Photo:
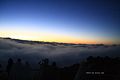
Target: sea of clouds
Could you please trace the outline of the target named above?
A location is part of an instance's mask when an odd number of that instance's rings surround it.
[[[56,44],[58,45],[46,44],[41,44],[37,43],[33,44],[25,43],[20,43],[13,40],[7,39],[2,39],[1,37],[0,42],[0,60],[1,64],[3,62],[8,62],[6,61],[10,58],[14,59],[14,63],[18,58],[21,58],[24,64],[25,61],[29,61],[31,63],[36,63],[36,64],[41,60],[45,58],[49,58],[50,62],[56,61],[58,63],[56,64],[62,66],[67,65],[72,65],[72,64],[80,62],[82,60],[83,60],[89,56],[106,56],[119,57],[120,55],[120,46],[98,46],[88,45],[84,46],[76,45],[64,45]]]

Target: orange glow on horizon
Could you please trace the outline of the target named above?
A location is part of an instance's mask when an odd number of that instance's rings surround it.
[[[33,33],[27,32],[17,32],[19,31],[15,32],[16,31],[12,32],[4,32],[6,31],[2,32],[0,30],[0,37],[8,37],[16,39],[27,40],[38,41],[53,42],[69,43],[80,44],[99,44],[103,43],[104,44],[112,44],[112,41],[109,41],[105,40],[107,41],[101,40],[99,40],[99,41],[95,39],[91,39],[81,38],[72,37],[68,36],[55,34],[51,34],[47,33],[45,34],[41,32],[42,33],[31,32]]]

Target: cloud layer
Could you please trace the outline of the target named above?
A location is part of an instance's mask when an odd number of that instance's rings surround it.
[[[7,61],[7,59],[11,57],[12,58],[15,60],[18,58],[20,58],[24,61],[28,61],[32,63],[36,63],[42,59],[45,58],[49,58],[51,62],[54,61],[56,61],[58,65],[69,65],[79,62],[87,57],[92,55],[93,56],[109,56],[116,57],[120,56],[120,46],[99,46],[87,45],[83,46],[79,45],[64,45],[56,44],[58,45],[46,44],[41,44],[37,43],[33,44],[25,43],[20,43],[13,40],[7,39],[0,39],[0,61]]]

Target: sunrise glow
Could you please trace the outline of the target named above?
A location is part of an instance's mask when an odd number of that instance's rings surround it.
[[[119,15],[118,18],[116,13],[116,16],[113,22],[113,17],[110,16],[114,15],[108,12],[112,11],[111,7],[109,11],[109,9],[110,5],[97,5],[95,9],[94,10],[94,6],[92,6],[93,3],[90,2],[88,6],[86,2],[72,2],[72,1],[68,3],[69,2],[55,2],[33,1],[24,1],[26,2],[18,1],[7,1],[9,2],[2,1],[0,7],[1,12],[0,15],[0,37],[8,37],[17,39],[28,40],[41,41],[54,42],[73,43],[95,44],[120,44],[120,38],[119,33],[120,35],[119,21],[117,21],[117,17],[119,20]],[[99,3],[96,2],[95,4],[103,4],[99,2]],[[116,12],[119,10],[115,9],[117,10]]]

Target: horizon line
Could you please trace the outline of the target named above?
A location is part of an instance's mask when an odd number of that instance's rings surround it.
[[[110,44],[100,43],[76,43],[64,42],[51,41],[44,41],[40,40],[42,41],[36,40],[31,40],[25,39],[21,39],[9,37],[0,37],[0,39],[13,39],[14,41],[14,39],[18,40],[22,40],[25,41],[23,40],[27,41],[40,42],[44,42],[48,43],[46,42],[50,43],[54,43],[67,44],[80,45],[80,44],[83,45],[81,44],[88,45],[86,44],[91,45],[120,45],[120,44],[116,44],[114,43]]]

